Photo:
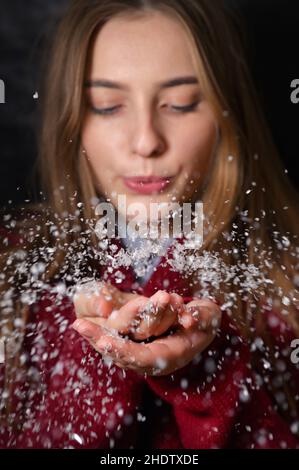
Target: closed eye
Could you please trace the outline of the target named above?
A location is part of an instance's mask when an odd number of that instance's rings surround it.
[[[102,115],[106,115],[113,114],[115,110],[119,108],[121,106],[116,106],[109,108],[102,108],[102,109],[91,106],[91,109],[94,113]]]
[[[195,110],[198,105],[200,101],[199,100],[195,102],[190,104],[191,105],[184,106],[178,107],[180,106],[171,106],[172,109],[174,109],[179,112],[190,112],[194,110]]]
[[[200,100],[197,100],[197,101],[190,104],[191,105],[183,106],[170,106],[171,109],[175,110],[175,112],[184,113],[191,112],[196,109],[196,108],[200,102]],[[94,113],[99,114],[104,116],[106,115],[110,115],[115,114],[115,112],[122,106],[116,106],[108,108],[98,108],[91,106],[91,109]]]

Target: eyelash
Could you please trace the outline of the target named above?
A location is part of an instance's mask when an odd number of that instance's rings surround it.
[[[117,106],[109,108],[105,108],[101,109],[91,106],[92,111],[97,114],[104,116],[108,116],[114,114],[114,111],[118,109],[121,106]],[[192,103],[189,105],[180,107],[178,106],[173,106],[171,107],[177,111],[175,112],[182,113],[186,113],[191,112],[196,108],[200,101],[195,101],[197,102]]]

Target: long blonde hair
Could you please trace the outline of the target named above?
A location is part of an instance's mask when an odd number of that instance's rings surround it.
[[[208,0],[117,0],[74,0],[61,20],[51,48],[49,65],[45,71],[45,82],[40,92],[43,115],[40,128],[38,166],[47,201],[26,212],[16,223],[23,238],[19,244],[27,253],[47,242],[54,250],[43,276],[43,282],[53,282],[60,277],[68,257],[68,248],[84,244],[98,249],[96,235],[88,231],[91,222],[95,220],[94,211],[99,195],[95,185],[94,176],[82,151],[80,134],[86,110],[84,87],[91,48],[96,35],[105,23],[117,15],[143,15],[152,11],[160,11],[180,21],[189,36],[200,83],[205,97],[211,104],[218,120],[221,137],[202,200],[207,214],[204,241],[201,250],[218,251],[227,265],[240,263],[259,265],[263,259],[265,273],[272,283],[262,287],[253,300],[251,291],[244,299],[234,284],[223,282],[217,296],[225,302],[227,294],[233,293],[235,301],[230,313],[246,338],[251,339],[258,333],[251,328],[253,316],[259,326],[259,333],[270,345],[262,313],[263,304],[271,298],[278,312],[287,309],[280,299],[288,298],[287,315],[282,316],[295,332],[299,332],[297,304],[299,295],[294,280],[297,259],[295,251],[298,234],[298,194],[287,177],[282,163],[273,144],[269,129],[259,106],[241,46],[241,40],[233,17],[227,13],[222,3]],[[6,308],[2,302],[2,325],[17,338],[20,333],[14,320],[19,317],[24,332],[29,309],[21,303],[18,296],[22,293],[22,275],[14,272],[13,263],[6,262],[17,249],[2,243],[1,272],[5,274],[0,285],[3,295],[13,287],[14,308]],[[7,358],[5,395],[7,399],[3,408],[7,416],[11,413],[10,400],[15,374],[22,369],[21,343],[17,353]]]

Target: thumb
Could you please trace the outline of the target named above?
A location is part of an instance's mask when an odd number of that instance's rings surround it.
[[[77,285],[75,291],[73,298],[77,318],[89,316],[89,317],[96,316],[107,318],[113,309],[113,297],[112,293],[113,287],[106,283],[97,281],[91,281],[86,283]]]
[[[73,300],[77,318],[88,316],[89,317],[95,316],[98,317],[108,318],[112,311],[119,308],[137,294],[125,293],[109,283],[106,283],[102,281],[93,281],[77,285]]]
[[[212,331],[216,331],[220,324],[221,320],[222,313],[220,308],[217,303],[205,298],[197,300],[193,300],[183,307],[185,307],[183,313],[180,318],[181,325],[185,328],[190,328],[196,326],[202,330],[207,332]]]

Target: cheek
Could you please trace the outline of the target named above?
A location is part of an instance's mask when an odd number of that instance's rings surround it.
[[[107,139],[103,138],[101,131],[93,119],[89,119],[85,124],[82,130],[81,136],[82,138],[82,144],[91,158],[93,158],[93,155],[98,153],[98,151],[102,149],[105,145]]]
[[[115,134],[107,128],[104,130],[96,121],[96,119],[90,118],[85,123],[81,132],[82,146],[85,148],[87,157],[94,169],[97,170],[99,167],[108,169],[113,166],[115,151]],[[113,134],[114,138],[111,138]]]
[[[179,149],[179,153],[183,166],[191,171],[196,170],[204,170],[207,166],[212,156],[217,136],[216,121],[210,117],[206,118],[196,119],[179,135],[179,141],[176,147]]]

